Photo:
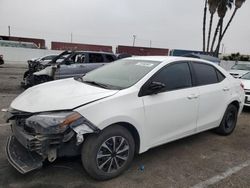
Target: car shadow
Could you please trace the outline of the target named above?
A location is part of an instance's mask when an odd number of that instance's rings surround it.
[[[250,113],[250,107],[244,106],[243,111],[243,112],[248,113]]]

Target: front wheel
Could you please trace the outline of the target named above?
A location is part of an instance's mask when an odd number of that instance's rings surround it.
[[[238,108],[234,105],[230,104],[227,109],[224,115],[220,125],[219,127],[214,130],[219,134],[224,135],[230,135],[234,130],[236,126],[238,114]]]
[[[114,125],[103,130],[100,134],[96,135],[89,135],[83,144],[82,151],[82,162],[85,169],[90,176],[95,179],[100,180],[105,180],[113,178],[121,174],[128,168],[131,163],[133,159],[135,147],[134,140],[132,136],[129,131],[125,128],[119,125]]]

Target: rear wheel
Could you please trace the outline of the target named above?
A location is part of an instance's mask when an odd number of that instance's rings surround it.
[[[238,108],[234,105],[230,104],[227,109],[224,115],[221,123],[219,127],[214,130],[219,134],[224,135],[230,135],[234,130],[236,126],[238,114]]]
[[[105,180],[113,178],[119,175],[125,171],[131,163],[134,155],[134,150],[135,146],[133,137],[127,129],[119,125],[115,125],[104,129],[104,131],[97,135],[90,135],[83,144],[82,151],[82,162],[85,169],[90,176],[95,179],[101,180]]]

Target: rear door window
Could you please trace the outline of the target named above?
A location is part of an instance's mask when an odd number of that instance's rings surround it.
[[[89,56],[89,63],[103,63],[104,61],[103,55],[102,54],[94,53],[90,53]]]
[[[197,86],[213,84],[218,82],[217,73],[215,68],[211,65],[203,63],[197,62],[193,62],[192,65],[195,75],[196,80],[196,84]]]

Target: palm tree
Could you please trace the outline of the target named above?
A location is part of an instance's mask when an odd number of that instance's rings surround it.
[[[206,22],[207,8],[207,1],[209,0],[205,0],[204,12],[203,21],[203,52],[205,52],[206,40]]]
[[[219,42],[216,48],[216,51],[218,54],[219,50],[220,44],[225,34],[228,29],[228,28],[230,25],[235,15],[239,8],[241,8],[243,4],[246,0],[235,0],[235,8],[233,14],[232,13],[231,17],[226,26],[219,39]]]
[[[221,0],[218,6],[217,11],[219,18],[219,20],[215,31],[213,40],[210,51],[213,52],[213,49],[214,45],[218,32],[219,31],[220,31],[219,36],[218,45],[216,46],[220,46],[221,40],[220,41],[223,31],[222,33],[223,29],[223,24],[224,18],[227,12],[228,8],[230,8],[230,10],[233,4],[233,0]],[[215,53],[216,56],[218,56],[218,50],[220,50],[216,48]]]
[[[210,19],[209,30],[208,34],[207,49],[207,53],[209,50],[210,41],[212,26],[214,15],[217,9],[218,5],[221,0],[208,0],[209,9],[210,13]]]

